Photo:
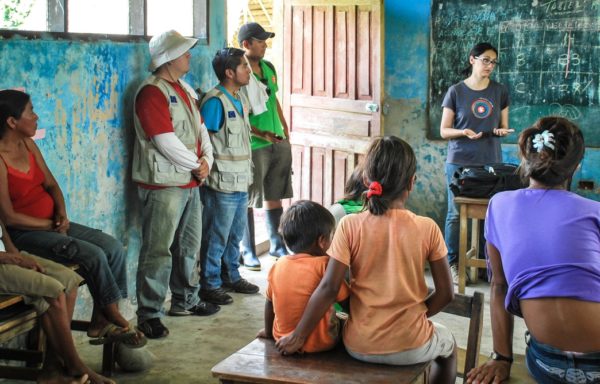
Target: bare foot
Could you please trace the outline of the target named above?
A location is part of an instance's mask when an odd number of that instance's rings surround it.
[[[116,382],[95,372],[90,369],[88,371],[89,378],[86,382],[86,383],[95,384],[116,384]]]

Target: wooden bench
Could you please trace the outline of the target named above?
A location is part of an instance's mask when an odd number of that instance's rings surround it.
[[[0,348],[0,359],[25,363],[25,367],[4,365],[0,365],[0,378],[31,380],[36,380],[42,372],[45,353],[46,339],[36,312],[32,306],[26,305],[22,296],[18,295],[0,295],[0,345],[24,333],[29,332],[26,349]],[[115,343],[108,343],[103,346],[102,369],[102,374],[108,377],[112,376],[115,366]],[[90,324],[89,321],[72,320],[71,330],[86,332]],[[74,270],[78,266],[69,266]]]
[[[286,357],[281,356],[276,349],[272,340],[256,339],[212,368],[212,374],[219,379],[221,383],[379,383],[411,383],[426,382],[426,373],[429,363],[409,366],[392,366],[364,363],[354,359],[347,354],[342,345],[329,352]],[[461,364],[462,372],[468,371],[478,363],[483,317],[483,293],[477,292],[472,296],[456,294],[454,300],[445,308],[444,312],[469,318],[469,326],[467,348],[463,355]]]

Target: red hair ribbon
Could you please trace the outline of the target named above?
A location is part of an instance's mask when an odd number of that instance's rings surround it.
[[[369,184],[369,189],[367,193],[367,198],[369,198],[372,196],[381,196],[383,192],[383,189],[380,183],[376,181],[374,181]]]

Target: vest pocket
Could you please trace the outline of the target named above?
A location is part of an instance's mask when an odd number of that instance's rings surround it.
[[[227,146],[230,148],[237,148],[241,147],[243,142],[242,127],[236,124],[231,123],[227,125]]]
[[[171,162],[157,151],[151,151],[152,167],[152,181],[157,184],[172,185],[184,185],[190,182],[191,178],[191,173],[173,165]]]
[[[232,161],[215,159],[214,165],[209,178],[209,185],[213,185],[218,189],[224,191],[246,191],[250,183],[252,174],[249,165],[249,161]]]

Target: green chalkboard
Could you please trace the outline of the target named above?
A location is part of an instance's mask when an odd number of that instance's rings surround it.
[[[460,73],[468,64],[468,54],[471,47],[478,42],[488,41],[499,49],[499,64],[492,75],[494,79],[508,86],[511,100],[510,113],[510,126],[519,132],[528,127],[539,117],[552,114],[564,116],[577,122],[584,133],[586,145],[590,147],[600,147],[600,0],[530,0],[526,1],[500,0],[489,2],[474,0],[432,0],[431,17],[431,39],[428,138],[439,139],[439,126],[442,112],[441,103],[449,86],[463,79]],[[506,141],[515,143],[518,135],[512,135]]]

